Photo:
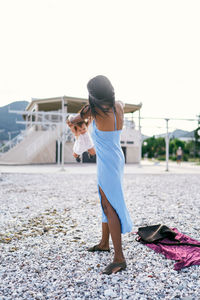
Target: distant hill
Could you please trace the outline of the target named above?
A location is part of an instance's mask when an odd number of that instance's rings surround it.
[[[194,136],[194,131],[191,132],[180,129],[176,129],[175,131],[169,133],[171,139],[175,139],[175,138],[179,139],[184,138],[193,138]],[[156,138],[161,137],[165,137],[166,135],[166,133],[162,133],[164,134],[156,135]]]
[[[188,135],[190,132],[184,130],[178,129],[174,131],[170,134],[170,138],[180,138],[188,136]]]
[[[194,131],[190,131],[192,132],[187,132],[187,134],[183,137],[188,138],[194,138]]]
[[[20,131],[24,129],[26,127],[22,124],[16,124],[16,120],[20,121],[23,120],[21,115],[16,114],[12,113],[9,113],[9,109],[14,110],[25,110],[25,109],[29,103],[28,101],[17,101],[12,103],[11,103],[8,105],[1,107],[0,108],[0,141],[4,140],[8,140],[8,132],[12,132],[14,133],[10,136],[13,138],[15,136],[20,133]],[[16,133],[13,132],[16,131]]]

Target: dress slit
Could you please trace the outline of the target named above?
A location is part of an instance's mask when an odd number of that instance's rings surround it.
[[[117,212],[108,199],[103,190],[100,186],[101,185],[98,185],[98,189],[99,195],[101,206],[105,216],[106,216],[106,220],[107,218],[107,217],[104,211],[102,203],[102,197],[101,193],[102,190],[102,194],[103,192],[105,198],[108,202],[117,216],[119,220],[120,224],[120,227],[121,225],[122,227],[120,218]],[[108,223],[107,221],[104,223]],[[101,189],[101,191],[99,190]]]

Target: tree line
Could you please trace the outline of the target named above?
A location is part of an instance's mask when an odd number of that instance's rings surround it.
[[[194,139],[189,141],[183,141],[177,138],[169,140],[169,159],[174,160],[176,160],[176,152],[179,146],[180,147],[182,148],[183,154],[182,160],[185,161],[196,159],[200,158],[200,127],[195,130],[194,135]],[[166,151],[165,150],[166,147],[165,142],[165,138],[161,137],[157,138],[154,136],[144,140],[142,146],[142,157],[153,158],[155,158],[159,160],[165,160]]]

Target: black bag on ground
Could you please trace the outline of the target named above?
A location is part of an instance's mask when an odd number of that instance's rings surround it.
[[[153,225],[144,227],[140,227],[138,230],[138,234],[140,238],[139,241],[145,243],[154,243],[166,238],[173,240],[174,240],[176,236],[176,232],[175,232],[168,227],[164,225],[159,224],[157,225]]]
[[[183,245],[196,247],[200,247],[200,245],[198,244],[193,244],[181,242],[175,238],[177,234],[177,233],[165,225],[157,224],[159,225],[152,225],[138,228],[138,236],[135,240],[144,244],[152,243],[156,244],[158,243],[164,245],[170,245],[183,246]],[[170,243],[165,242],[161,242],[161,241],[166,238],[172,241],[168,242]]]

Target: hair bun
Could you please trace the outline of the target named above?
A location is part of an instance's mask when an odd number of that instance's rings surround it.
[[[102,75],[99,75],[95,77],[88,82],[87,87],[89,94],[89,95],[97,100],[101,100],[114,101],[115,97],[114,89],[111,83],[108,78]]]

